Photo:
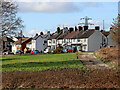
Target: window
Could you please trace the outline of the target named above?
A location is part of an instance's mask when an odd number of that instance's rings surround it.
[[[104,41],[105,42],[106,42],[105,38]]]
[[[44,42],[45,43],[47,43],[46,39]]]
[[[53,43],[55,43],[55,40],[53,40]]]
[[[84,46],[84,51],[86,48],[86,46]]]
[[[75,39],[73,39],[73,42],[75,42]]]
[[[52,46],[52,49],[55,49],[55,46]]]
[[[70,42],[70,39],[68,39],[68,42]]]
[[[78,41],[79,42],[80,42],[79,38]]]
[[[84,42],[86,42],[86,39],[84,39]]]
[[[67,40],[66,38],[65,42],[69,41]]]
[[[48,42],[51,43],[51,41]]]

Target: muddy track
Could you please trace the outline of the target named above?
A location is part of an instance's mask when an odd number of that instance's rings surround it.
[[[95,57],[93,53],[79,53],[78,56],[78,60],[79,58],[81,62],[86,66],[91,69],[111,69],[111,67],[110,67],[104,63],[100,60],[99,60]]]

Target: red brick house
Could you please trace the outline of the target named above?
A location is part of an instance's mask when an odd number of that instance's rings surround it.
[[[16,53],[17,50],[22,50],[23,52],[26,47],[26,44],[30,42],[31,42],[32,38],[26,37],[24,37],[20,39],[12,44],[12,52],[15,53]]]

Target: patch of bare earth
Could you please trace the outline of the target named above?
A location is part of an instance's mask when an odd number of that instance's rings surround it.
[[[96,70],[88,71],[77,69],[65,68],[67,69],[61,69],[47,70],[36,72],[17,72],[19,71],[13,72],[3,72],[2,75],[2,85],[3,89],[8,88],[120,88],[118,84],[118,79],[120,78],[119,74],[120,73],[115,70],[106,69],[104,70]]]
[[[105,47],[107,48],[103,48],[97,51],[96,52],[97,55],[107,60],[109,60],[109,62],[112,62],[116,64],[117,66],[118,64],[118,59],[120,58],[119,55],[118,48],[112,47]]]

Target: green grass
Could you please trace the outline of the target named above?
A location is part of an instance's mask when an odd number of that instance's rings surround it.
[[[5,71],[38,71],[47,69],[58,68],[87,68],[80,62],[81,61],[77,59],[76,54],[77,53],[68,53],[64,54],[50,54],[36,55],[20,56],[15,56],[7,57],[3,57],[2,62],[2,69],[3,73]]]

